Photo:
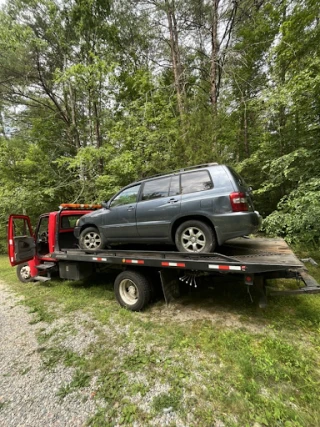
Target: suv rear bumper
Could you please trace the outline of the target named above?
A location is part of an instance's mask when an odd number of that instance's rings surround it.
[[[218,244],[221,245],[226,241],[230,239],[256,233],[259,229],[262,222],[262,218],[258,211],[252,212],[244,212],[225,214],[215,217],[214,220],[216,234],[217,236]],[[221,227],[219,226],[221,221]]]

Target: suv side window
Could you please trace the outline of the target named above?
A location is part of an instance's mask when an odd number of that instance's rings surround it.
[[[225,168],[221,166],[215,166],[215,167],[211,169],[211,175],[213,179],[215,189],[223,189],[231,191],[233,191],[233,186],[229,176]]]
[[[213,188],[213,185],[208,171],[204,170],[200,171],[187,173],[181,175],[181,193],[184,194],[203,191]]]
[[[165,197],[167,197],[169,192],[169,186],[171,178],[170,177],[166,177],[166,178],[157,179],[145,182],[144,184],[142,196],[141,200],[143,201],[155,199]]]
[[[137,198],[141,184],[134,186],[126,189],[116,196],[113,200],[110,206],[113,207],[129,204],[134,203],[136,203],[137,199]]]
[[[171,177],[171,181],[170,186],[169,196],[175,196],[180,194],[180,175],[175,175]]]

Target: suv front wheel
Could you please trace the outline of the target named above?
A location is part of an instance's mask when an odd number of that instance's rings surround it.
[[[181,252],[210,252],[214,251],[216,244],[214,233],[212,229],[206,224],[201,221],[195,220],[190,220],[181,224],[178,228],[175,235],[175,242],[177,249]]]
[[[81,232],[79,239],[79,244],[80,248],[86,251],[90,252],[94,252],[98,250],[103,249],[104,245],[104,243],[101,235],[99,231],[94,227],[88,227]]]

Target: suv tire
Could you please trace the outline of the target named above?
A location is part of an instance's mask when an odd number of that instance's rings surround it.
[[[175,242],[177,249],[181,252],[190,252],[194,253],[211,252],[215,250],[216,244],[215,236],[212,228],[203,222],[198,220],[190,220],[181,224],[178,228],[175,235]]]
[[[100,233],[97,228],[93,227],[88,227],[83,230],[80,235],[79,240],[79,244],[80,248],[88,252],[94,252],[98,250],[100,250],[104,248],[104,244],[103,239]]]

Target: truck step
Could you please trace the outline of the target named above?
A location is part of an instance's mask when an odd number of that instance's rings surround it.
[[[37,265],[36,267],[38,270],[42,270],[43,271],[48,270],[56,266],[57,265],[53,262],[45,262],[45,263]]]
[[[50,277],[42,276],[37,276],[33,277],[33,280],[36,281],[45,282],[51,280]]]

